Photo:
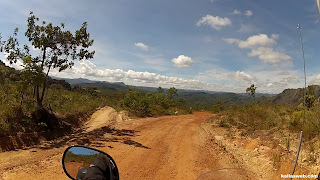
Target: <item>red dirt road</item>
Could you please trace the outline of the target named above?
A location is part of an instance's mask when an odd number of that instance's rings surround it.
[[[88,137],[92,146],[99,144],[96,148],[108,153],[114,158],[118,166],[121,180],[132,179],[177,179],[194,180],[202,174],[215,169],[226,168],[236,168],[240,167],[229,154],[224,154],[220,147],[213,141],[211,136],[207,131],[209,125],[202,123],[214,115],[209,113],[202,112],[198,112],[191,115],[170,116],[166,116],[155,118],[145,118],[115,123],[112,128],[95,138],[90,138],[89,134],[81,134],[81,137]],[[67,145],[74,144],[71,140],[62,146],[45,150],[37,149],[35,153],[28,150],[22,150],[15,152],[10,152],[0,153],[0,179],[69,179],[63,172],[61,162],[62,154]],[[240,179],[251,179],[252,174],[246,173],[246,177],[234,176]],[[104,115],[102,112],[100,118]],[[97,142],[94,145],[93,141]]]

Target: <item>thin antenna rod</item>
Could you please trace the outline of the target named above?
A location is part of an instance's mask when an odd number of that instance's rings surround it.
[[[297,27],[298,31],[299,31],[301,47],[302,48],[302,52],[304,64],[304,78],[305,82],[304,87],[303,104],[304,115],[302,127],[300,135],[300,140],[297,154],[295,163],[292,174],[293,176],[294,174],[298,160],[301,147],[303,139],[303,129],[305,121],[305,110],[306,100],[305,102],[306,94],[306,72],[305,63],[304,48],[302,38],[302,34],[300,28],[300,24],[298,24]],[[292,180],[292,178],[290,179]]]
[[[302,34],[300,28],[300,23],[299,25],[298,23],[297,28],[299,32],[301,45],[303,58],[304,66],[304,78],[305,82],[304,87],[304,99],[303,101],[305,107],[306,103],[305,105],[306,102],[305,101],[306,95],[306,70],[305,61],[304,48],[302,38]]]

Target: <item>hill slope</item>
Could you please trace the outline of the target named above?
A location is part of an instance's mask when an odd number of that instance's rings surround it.
[[[276,96],[273,100],[272,102],[276,103],[277,104],[297,105],[298,105],[300,100],[303,96],[303,89],[301,88],[297,88],[299,89],[286,89],[281,93]],[[320,86],[318,85],[311,85],[307,87],[309,88],[313,88],[314,90],[315,96],[318,98],[320,94]]]

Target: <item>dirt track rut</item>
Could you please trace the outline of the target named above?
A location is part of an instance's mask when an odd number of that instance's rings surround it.
[[[239,167],[232,158],[233,157],[223,153],[222,149],[212,141],[212,137],[203,129],[203,122],[215,115],[208,113],[202,112],[198,112],[191,115],[170,116],[166,116],[155,118],[149,118],[135,119],[128,121],[115,123],[105,132],[95,133],[102,137],[91,138],[84,133],[80,135],[89,137],[91,147],[100,146],[96,148],[108,153],[114,158],[119,168],[121,179],[190,179],[194,180],[202,174],[215,169],[222,168],[230,168]],[[43,149],[35,148],[36,152],[28,150],[22,150],[11,152],[0,153],[0,179],[69,179],[63,172],[61,165],[61,157],[64,150],[69,144],[76,144],[77,141],[70,141],[57,147]]]

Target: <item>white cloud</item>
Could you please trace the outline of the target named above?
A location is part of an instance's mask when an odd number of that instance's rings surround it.
[[[248,73],[241,71],[237,71],[235,74],[234,79],[237,81],[247,83],[247,84],[254,83],[256,82],[256,78],[252,75]]]
[[[279,38],[279,34],[272,34],[271,37],[271,39],[278,40]]]
[[[244,41],[237,39],[231,38],[225,39],[225,41],[231,44],[236,44],[240,47],[238,48],[245,48],[249,49],[254,48],[258,46],[271,46],[275,44],[277,44],[276,43],[275,39],[270,38],[265,34],[261,34],[257,35],[254,35],[247,38],[248,39]]]
[[[135,43],[135,47],[136,46],[142,49],[143,50],[148,51],[149,47],[149,46],[141,42],[137,42],[139,43]]]
[[[233,11],[233,14],[237,15],[241,14],[241,11],[236,9]]]
[[[303,86],[302,81],[301,75],[301,71],[289,70],[285,72],[285,74],[283,70],[269,70],[247,69],[243,71],[239,70],[235,72],[230,70],[219,67],[215,67],[217,68],[205,71],[198,74],[196,78],[202,81],[206,82],[218,87],[212,87],[211,90],[217,90],[221,88],[225,91],[231,91],[235,92],[244,93],[247,87],[251,84],[255,84],[258,88],[259,92],[270,93],[278,93],[282,92],[285,88],[298,88]],[[320,74],[317,81],[320,85]],[[314,79],[316,78],[309,77],[306,79]]]
[[[226,17],[222,18],[218,16],[213,16],[208,14],[208,15],[205,16],[200,19],[196,24],[198,26],[200,26],[204,24],[205,25],[209,25],[214,29],[218,30],[218,31],[222,29],[222,28],[226,26],[230,26],[232,23],[230,19]]]
[[[186,68],[191,66],[194,63],[192,59],[190,59],[192,58],[187,56],[181,55],[180,54],[177,58],[173,58],[172,61],[176,67],[182,68]]]
[[[244,15],[248,16],[248,17],[253,15],[253,12],[250,10],[246,10],[246,11],[242,13],[240,10],[234,9],[233,14],[236,15],[244,14]]]
[[[252,16],[253,14],[253,12],[249,10],[247,10],[246,12],[245,10],[245,15],[248,16]]]
[[[289,55],[282,53],[274,51],[272,47],[278,42],[275,41],[279,38],[279,34],[272,34],[270,39],[266,34],[258,34],[260,35],[255,35],[248,37],[247,40],[243,40],[232,38],[223,39],[226,40],[224,41],[230,44],[234,44],[238,45],[239,48],[244,49],[251,49],[251,52],[247,54],[249,55],[247,56],[252,57],[257,56],[262,62],[275,64],[282,63],[291,63],[291,58]]]
[[[7,59],[7,58],[9,55],[9,54],[4,52],[4,57],[6,58],[2,60],[5,65],[16,69],[19,70],[23,69],[23,65],[22,61],[18,60],[17,61],[16,63],[10,64],[10,63]]]
[[[265,86],[270,87],[274,85],[271,83],[269,83]]]
[[[285,54],[273,51],[273,49],[272,48],[260,47],[256,49],[251,49],[253,50],[249,53],[248,54],[249,57],[255,56],[259,57],[260,60],[267,63],[279,63],[283,61],[287,61],[291,60],[291,57]]]
[[[149,72],[140,72],[132,70],[127,71],[120,69],[100,69],[95,66],[92,62],[86,60],[75,64],[74,68],[61,72],[56,71],[58,70],[53,70],[51,74],[53,76],[59,77],[76,78],[86,78],[92,80],[106,81],[113,82],[118,82],[120,81],[130,85],[148,86],[157,87],[161,86],[162,87],[171,87],[173,86],[177,88],[196,89],[208,89],[208,84],[198,80],[194,79],[186,79],[177,77],[167,76]]]
[[[208,0],[212,3],[216,0]]]
[[[295,88],[302,87],[302,72],[290,70],[288,71],[279,70],[274,71],[262,70],[264,71],[254,70],[236,71],[236,72],[226,69],[217,67],[214,69],[200,72],[194,79],[188,79],[171,76],[167,76],[150,72],[141,72],[132,70],[114,69],[103,69],[98,67],[90,61],[84,60],[79,62],[77,61],[72,69],[68,69],[62,72],[58,72],[56,68],[51,71],[50,75],[62,78],[86,78],[91,80],[115,82],[123,82],[129,85],[159,87],[159,86],[167,88],[172,86],[183,89],[197,89],[217,91],[237,92],[244,93],[246,88],[253,82],[259,89],[259,92],[272,93],[280,93],[286,88]],[[320,74],[307,77],[309,84],[320,84]],[[10,65],[7,60],[4,60],[5,64],[15,68],[21,69],[21,65],[19,68],[20,61],[16,64]]]

